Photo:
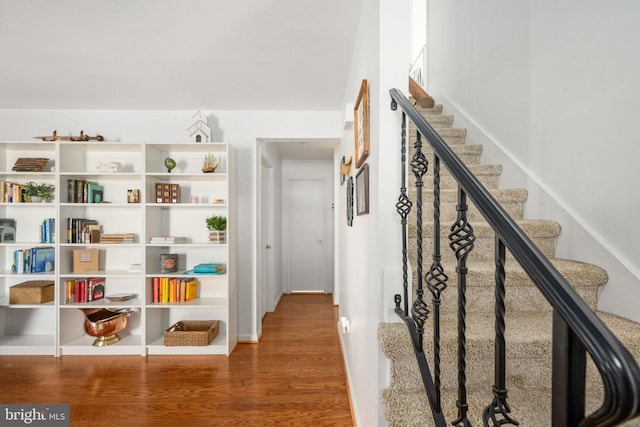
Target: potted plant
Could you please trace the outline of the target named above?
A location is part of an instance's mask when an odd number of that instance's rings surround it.
[[[209,231],[209,241],[213,243],[226,243],[226,234],[227,218],[223,216],[213,215],[205,219],[206,226]]]
[[[51,201],[54,196],[54,191],[55,187],[51,184],[43,183],[27,182],[23,188],[23,193],[25,200],[30,200],[33,202]]]

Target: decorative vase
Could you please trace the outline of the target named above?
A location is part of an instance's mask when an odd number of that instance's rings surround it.
[[[31,202],[34,203],[42,203],[44,200],[44,198],[39,196],[30,196]]]
[[[226,230],[210,230],[209,233],[209,241],[210,243],[214,243],[221,244],[226,243]]]

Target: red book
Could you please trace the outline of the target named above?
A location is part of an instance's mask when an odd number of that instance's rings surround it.
[[[160,302],[160,295],[159,297],[160,289],[160,278],[158,277],[153,277],[153,302],[156,303]]]

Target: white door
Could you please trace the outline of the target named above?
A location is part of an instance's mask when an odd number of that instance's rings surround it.
[[[291,179],[289,183],[289,260],[288,264],[289,274],[289,284],[291,292],[326,292],[326,279],[325,275],[326,267],[325,245],[327,221],[326,216],[324,188],[324,181],[320,179]]]

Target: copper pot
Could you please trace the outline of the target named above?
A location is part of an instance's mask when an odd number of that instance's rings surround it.
[[[116,343],[121,339],[118,333],[125,329],[128,323],[128,319],[134,311],[129,309],[125,309],[113,311],[104,308],[94,309],[81,309],[85,314],[84,330],[87,334],[96,338],[93,344],[95,346],[104,346]]]

